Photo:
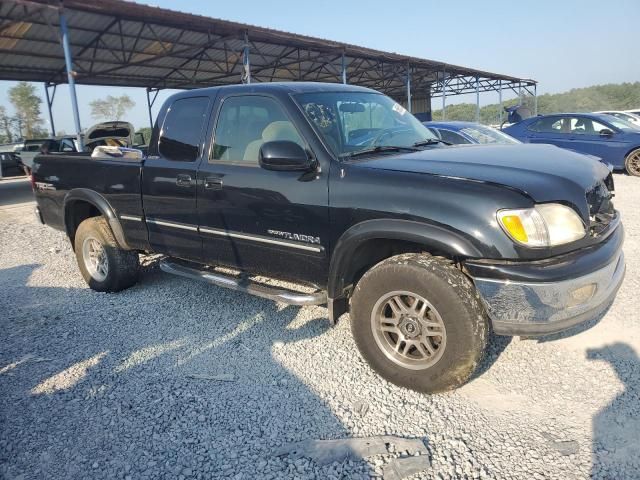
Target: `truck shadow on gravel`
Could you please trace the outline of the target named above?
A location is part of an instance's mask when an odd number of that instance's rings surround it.
[[[146,267],[142,283],[120,294],[99,294],[83,288],[32,287],[27,284],[36,264],[0,270],[1,284],[12,285],[10,297],[2,295],[0,310],[9,313],[0,319],[0,326],[5,332],[0,349],[0,408],[2,414],[0,434],[0,476],[11,478],[24,474],[26,478],[123,478],[127,475],[152,478],[233,478],[268,478],[272,472],[313,472],[313,464],[300,467],[272,456],[274,448],[284,443],[310,439],[345,438],[349,433],[325,401],[277,360],[283,356],[294,356],[315,347],[309,340],[324,334],[329,327],[327,320],[291,306],[282,308],[272,302],[161,274],[152,267]],[[298,365],[295,371],[304,372],[319,365]],[[330,471],[325,469],[317,474],[325,478]]]
[[[606,362],[612,367],[623,386],[623,390],[603,409],[594,416],[593,421],[592,470],[591,474],[592,478],[604,479],[615,478],[630,478],[631,472],[635,472],[634,477],[640,470],[640,419],[638,415],[638,407],[640,400],[640,360],[635,349],[624,343],[618,342],[596,349],[588,349],[587,354],[587,359],[601,362]]]

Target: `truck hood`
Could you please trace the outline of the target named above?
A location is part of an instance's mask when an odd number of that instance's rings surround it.
[[[584,219],[589,217],[585,194],[607,177],[609,171],[606,166],[592,158],[551,145],[513,144],[515,145],[482,145],[456,146],[437,148],[406,154],[378,157],[356,161],[359,167],[443,176],[502,185],[522,192],[537,202],[564,201],[572,203],[578,208]]]

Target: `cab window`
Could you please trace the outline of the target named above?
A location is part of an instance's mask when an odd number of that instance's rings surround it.
[[[304,148],[305,144],[292,122],[288,118],[281,106],[272,98],[254,95],[228,97],[223,103],[219,113],[214,136],[214,142],[210,157],[210,162],[227,162],[254,165],[258,164],[258,159],[261,146],[266,142],[275,141],[293,141]]]

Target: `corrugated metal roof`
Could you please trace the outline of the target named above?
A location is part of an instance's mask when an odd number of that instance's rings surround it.
[[[372,87],[396,97],[404,95],[407,70],[411,73],[412,89],[416,96],[430,88],[434,92],[441,91],[443,77],[447,85],[448,94],[463,93],[476,89],[469,79],[480,77],[480,91],[495,89],[498,81],[507,87],[518,84],[533,85],[535,81],[470,68],[250,25],[164,9],[123,0],[20,0],[1,0],[0,5],[0,80],[24,80],[60,83],[66,82],[63,51],[60,44],[59,17],[61,4],[67,18],[76,82],[82,84],[186,89],[217,85],[240,83],[243,74],[242,51],[246,44],[249,48],[252,81],[294,81],[301,80],[341,82],[342,55],[344,55],[349,83]]]

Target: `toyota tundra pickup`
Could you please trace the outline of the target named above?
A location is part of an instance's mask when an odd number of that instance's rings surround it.
[[[375,371],[393,383],[423,392],[438,392],[459,386],[469,378],[481,360],[490,334],[532,336],[556,333],[600,316],[611,303],[624,277],[623,226],[612,202],[614,187],[612,175],[605,165],[577,153],[547,145],[446,146],[396,101],[370,89],[336,84],[286,83],[216,87],[179,93],[166,100],[157,117],[147,156],[115,147],[94,149],[93,154],[42,154],[35,159],[32,177],[39,220],[68,234],[82,276],[94,291],[117,292],[137,282],[140,253],[163,254],[160,265],[163,271],[295,305],[327,305],[330,323],[348,312],[357,348]]]

